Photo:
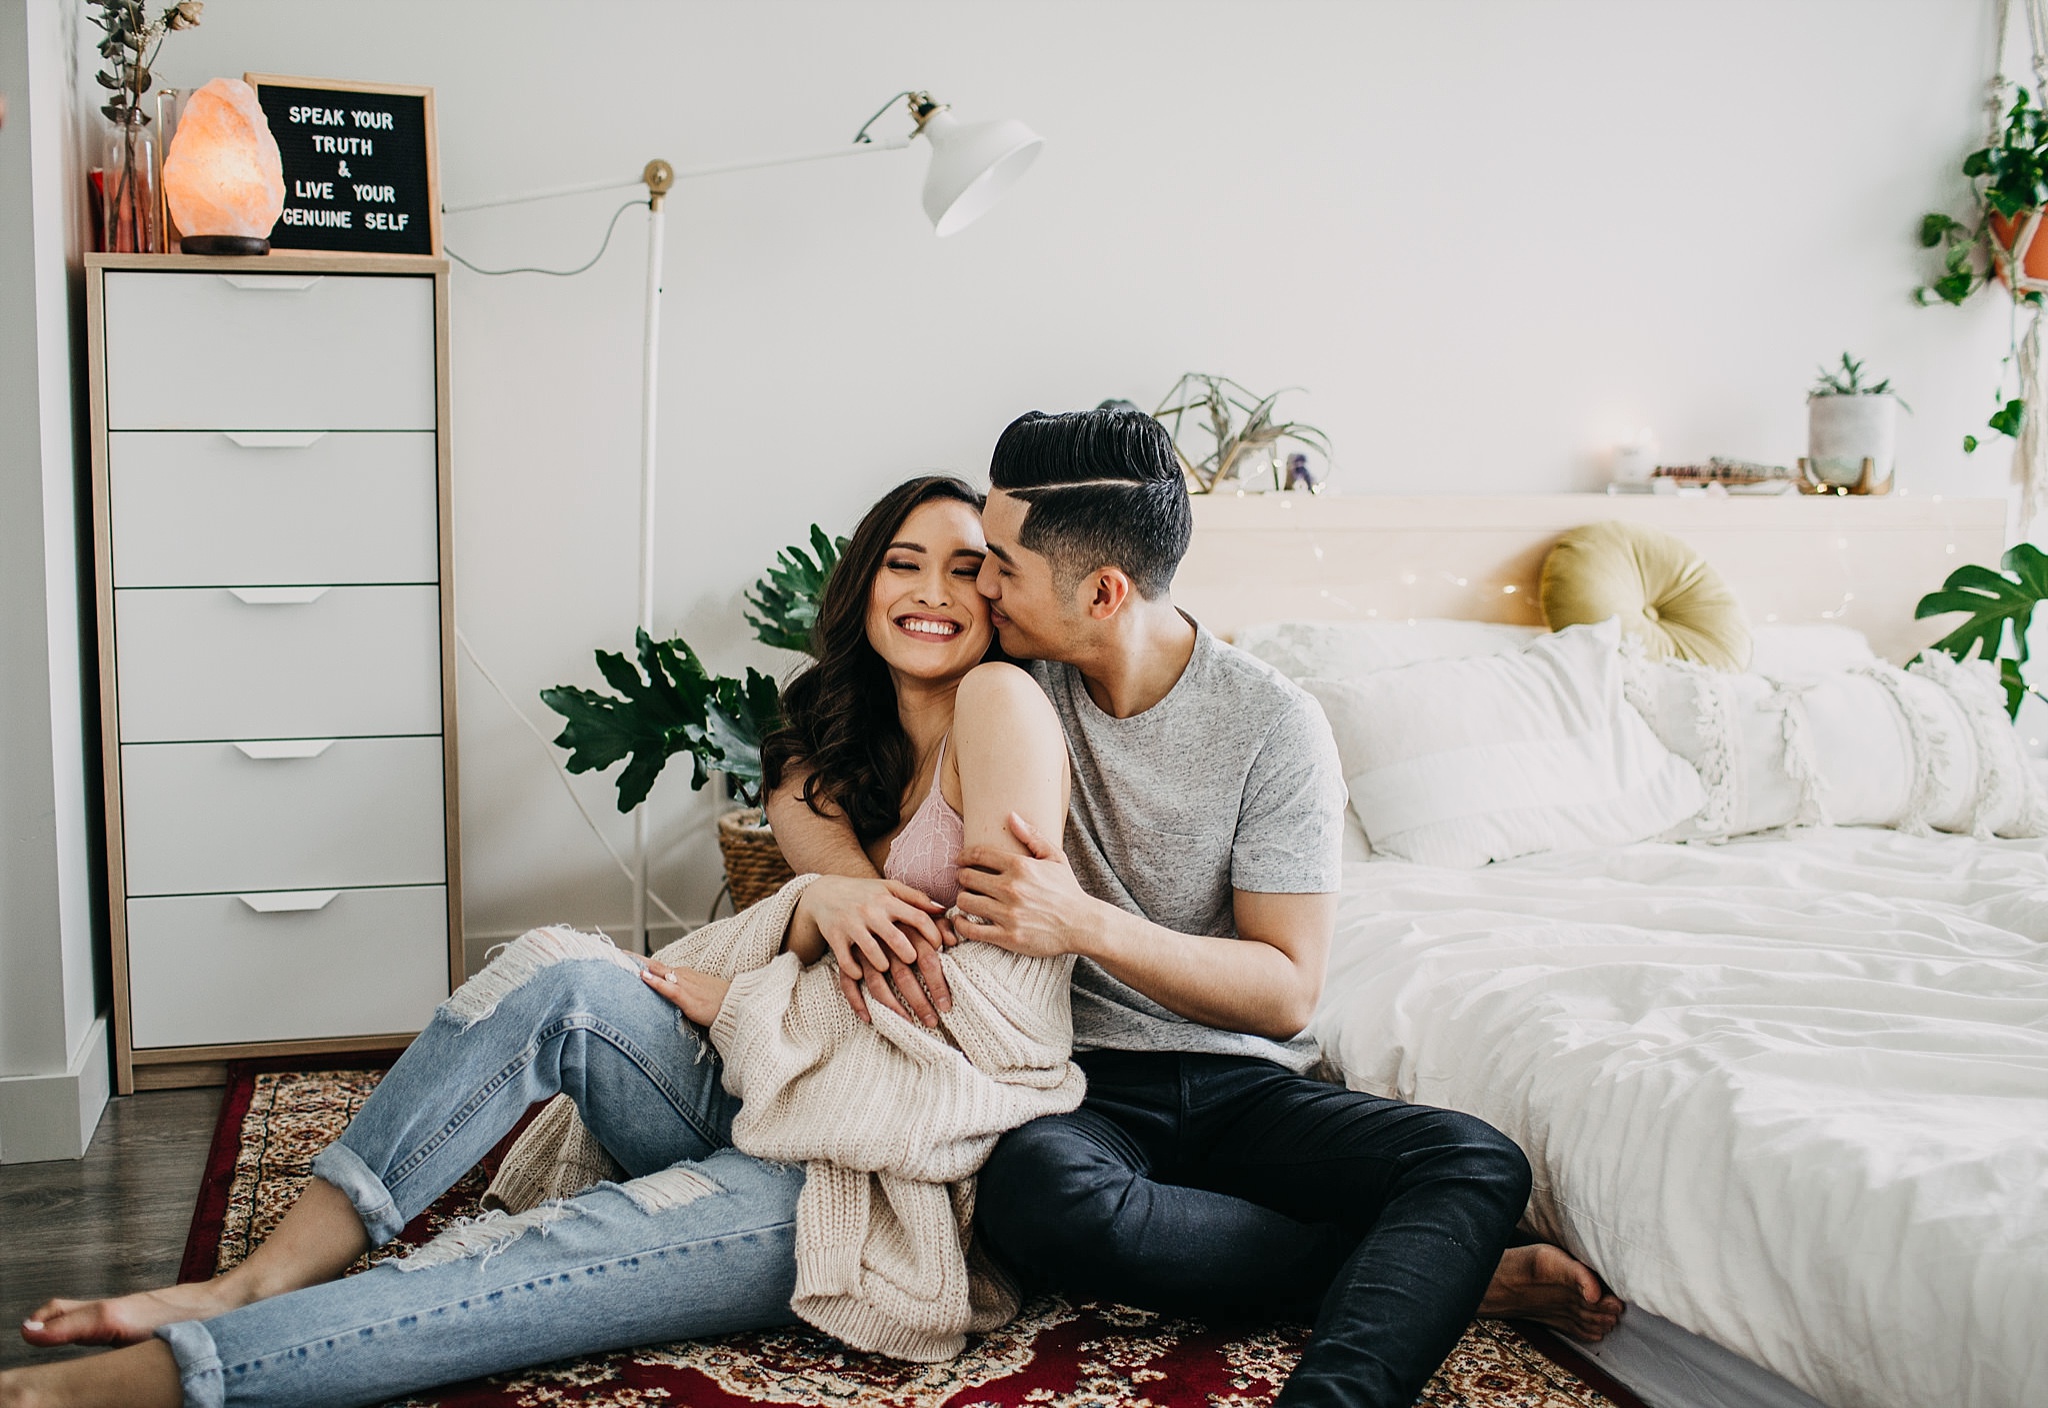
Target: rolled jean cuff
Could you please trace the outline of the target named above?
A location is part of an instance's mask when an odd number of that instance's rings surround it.
[[[186,1321],[159,1326],[153,1333],[171,1349],[178,1369],[185,1408],[224,1408],[223,1376],[214,1340],[202,1322]]]
[[[338,1140],[316,1154],[310,1164],[310,1172],[337,1188],[350,1202],[359,1216],[373,1248],[389,1243],[402,1232],[405,1222],[385,1185],[359,1155]]]

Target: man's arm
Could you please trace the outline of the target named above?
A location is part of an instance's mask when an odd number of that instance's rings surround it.
[[[793,769],[767,797],[764,804],[767,820],[787,860],[801,873],[834,874],[861,877],[878,877],[880,873],[856,836],[850,823],[842,816],[819,815],[801,795],[810,770]]]
[[[1232,892],[1238,939],[1184,935],[1083,893],[1064,856],[1033,828],[1013,817],[1012,828],[1030,853],[1024,857],[981,846],[962,853],[960,911],[988,923],[967,930],[978,940],[1031,955],[1077,954],[1094,960],[1110,974],[1176,1014],[1210,1026],[1284,1041],[1306,1028],[1319,1000],[1336,917],[1337,895]]]

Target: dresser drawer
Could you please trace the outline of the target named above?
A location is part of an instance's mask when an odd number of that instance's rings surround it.
[[[135,1048],[411,1033],[423,1029],[448,991],[446,890],[433,887],[347,890],[327,896],[288,897],[286,901],[323,906],[263,913],[233,894],[134,899],[127,901],[128,966]]]
[[[441,883],[445,878],[445,808],[440,737],[293,741],[285,745],[210,743],[127,745],[121,751],[126,888],[128,896]]]
[[[109,478],[115,586],[121,587],[434,582],[438,577],[437,439],[426,432],[129,432],[109,435]]]
[[[442,730],[439,590],[433,585],[313,588],[119,589],[114,594],[121,742],[437,733]]]
[[[287,274],[108,272],[104,285],[107,423],[111,429],[434,429],[436,424],[434,285],[430,277]]]

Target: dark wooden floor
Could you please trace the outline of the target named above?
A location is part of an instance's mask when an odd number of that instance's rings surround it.
[[[101,1298],[174,1281],[183,1250],[222,1092],[217,1089],[148,1092],[111,1101],[83,1160],[0,1165],[0,1367],[46,1360],[60,1351],[34,1350],[20,1340],[17,1325],[33,1308],[52,1295]]]

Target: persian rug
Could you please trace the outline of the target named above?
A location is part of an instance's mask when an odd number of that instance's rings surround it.
[[[402,1402],[403,1408],[731,1408],[753,1405],[831,1405],[835,1408],[1262,1408],[1278,1393],[1307,1339],[1307,1326],[1216,1327],[1123,1306],[1046,1297],[1032,1300],[1012,1324],[972,1342],[964,1355],[946,1364],[916,1365],[855,1352],[807,1328],[758,1332],[615,1352],[462,1383]],[[322,1059],[319,1069],[292,1069],[280,1062],[233,1062],[179,1279],[204,1279],[239,1262],[270,1231],[307,1181],[309,1160],[341,1131],[376,1084],[391,1054]],[[1539,1328],[1476,1320],[1417,1402],[1420,1408],[1644,1408],[1638,1400]],[[485,1161],[405,1229],[399,1241],[366,1255],[355,1271],[422,1245],[459,1218],[473,1213],[490,1175],[514,1136],[509,1136]]]

